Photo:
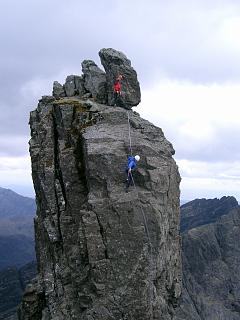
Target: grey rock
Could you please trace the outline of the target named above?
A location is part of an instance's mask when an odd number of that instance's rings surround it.
[[[52,95],[56,98],[65,97],[66,95],[64,89],[64,88],[58,81],[54,81],[53,86],[53,90]]]
[[[184,232],[182,236],[183,260],[183,290],[179,308],[177,309],[175,319],[178,320],[211,320],[215,319],[222,320],[240,320],[240,271],[239,267],[240,261],[240,252],[239,248],[240,238],[240,210],[239,206],[224,213],[213,223],[206,224],[189,230]],[[215,208],[220,212],[226,209],[226,202],[234,204],[236,200],[232,197],[225,197],[223,202],[222,198],[217,203],[216,199],[207,199],[208,207]],[[222,201],[222,208],[219,206]]]
[[[107,98],[106,93],[107,95],[106,86],[106,74],[91,60],[84,60],[82,63],[82,69],[84,77],[84,86],[87,91],[91,93],[93,98],[98,102],[101,103],[105,103]]]
[[[45,300],[44,294],[42,288],[36,280],[34,282],[27,285],[21,304],[17,311],[18,319],[31,320],[50,320],[49,317],[46,317]]]
[[[81,97],[84,99],[88,99],[92,97],[92,94],[90,93],[86,93]]]
[[[140,87],[137,77],[137,73],[136,72],[131,65],[131,61],[121,52],[110,48],[104,48],[99,51],[99,55],[101,60],[101,62],[104,67],[106,73],[108,89],[108,104],[111,104],[113,97],[113,85],[116,78],[119,74],[123,75],[122,86],[122,97],[125,105],[130,106],[135,106],[139,104],[141,100],[141,96]]]
[[[66,94],[66,96],[70,97],[75,96],[76,92],[75,82],[74,79],[74,75],[71,75],[66,78],[66,83],[65,81],[64,87]]]
[[[86,90],[84,86],[84,81],[83,76],[77,76],[75,75],[74,79],[75,83],[76,93],[78,95],[81,97],[85,94],[86,94]]]
[[[130,117],[133,152],[140,154],[141,160],[134,174],[136,189],[133,187],[125,194],[125,168],[129,151],[129,133],[127,112],[121,108],[113,108],[75,99],[60,99],[49,104],[40,102],[37,109],[31,113],[30,121],[32,137],[30,143],[30,150],[32,161],[32,171],[37,203],[37,216],[35,220],[36,248],[39,274],[37,285],[23,297],[19,319],[78,320],[126,320],[172,319],[173,308],[181,292],[181,270],[179,224],[179,188],[180,178],[176,164],[172,156],[174,152],[172,145],[165,138],[162,130],[130,111]],[[28,316],[36,309],[38,318]],[[27,296],[31,298],[25,304]]]
[[[66,94],[67,97],[70,97],[78,95],[79,96],[83,96],[86,92],[86,91],[84,87],[84,81],[82,77],[81,76],[71,75],[66,78],[66,83],[65,81],[64,87]]]

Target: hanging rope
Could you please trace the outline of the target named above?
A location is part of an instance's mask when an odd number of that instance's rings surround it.
[[[150,250],[149,264],[150,270],[150,278],[153,283],[154,278],[153,273],[154,268],[153,261],[153,255],[152,244],[151,244],[149,231],[146,217],[140,200],[139,193],[137,190],[134,179],[133,178],[131,170],[130,173],[134,188],[136,192],[139,203],[139,207],[140,207],[143,219],[144,226],[145,232],[147,236]],[[129,111],[127,111],[128,117],[129,134],[129,138],[130,152],[132,156],[132,149],[131,134],[130,119],[129,115]],[[150,297],[151,301],[153,301],[154,291],[154,287],[152,284],[152,289],[150,292]]]
[[[144,211],[140,202],[139,194],[136,187],[135,182],[133,178],[131,171],[130,173],[131,177],[135,190],[136,190],[139,202],[141,211],[143,218],[144,225],[146,234],[147,235],[150,248],[151,253],[152,255],[152,247],[150,237],[149,231],[146,218]]]
[[[130,119],[129,115],[129,111],[127,111],[128,119],[128,125],[129,131],[128,129],[129,133],[129,146],[130,154],[132,157],[132,147],[131,134]]]
[[[137,190],[134,179],[133,178],[131,170],[130,173],[134,188],[137,193],[137,195],[139,202],[141,211],[143,218],[144,225],[146,234],[147,235],[150,248],[151,253],[152,255],[152,247],[150,239],[149,231],[145,214],[140,201],[139,192]],[[129,111],[127,111],[128,117],[129,136],[129,146],[131,157],[132,155],[132,146],[131,135],[131,131],[130,120]]]

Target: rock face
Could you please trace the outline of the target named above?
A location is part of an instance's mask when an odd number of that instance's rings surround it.
[[[206,224],[189,230],[182,235],[183,263],[183,292],[180,306],[177,312],[175,320],[211,320],[215,319],[222,320],[240,320],[240,270],[239,266],[240,262],[240,252],[239,248],[240,238],[240,208],[238,206],[233,209],[226,210],[226,202],[236,204],[236,200],[232,197],[225,197],[219,200],[215,199],[204,200],[214,212],[221,212],[221,216],[213,223]],[[191,201],[191,207],[194,208],[199,204],[199,200]],[[222,207],[219,206],[222,202]]]
[[[103,65],[106,72],[107,81],[108,87],[108,103],[111,104],[112,94],[112,86],[116,78],[119,74],[123,75],[122,88],[122,93],[123,99],[128,106],[135,106],[139,104],[141,100],[141,96],[139,83],[137,79],[137,74],[135,70],[131,67],[131,62],[123,53],[118,51],[111,48],[103,49],[100,50],[99,54],[101,61],[102,65]]]
[[[228,197],[225,196],[220,199],[214,198],[216,199],[197,199],[187,203],[181,206],[181,232],[194,228],[198,226],[208,224],[216,221],[218,218],[227,213],[232,209],[238,207],[238,201],[233,197],[228,196]]]
[[[121,95],[122,99],[122,104],[126,106],[128,109],[139,104],[141,100],[141,96],[139,83],[137,79],[137,74],[131,65],[131,61],[122,53],[109,47],[108,49],[102,49],[99,53],[102,64],[104,66],[106,73],[98,67],[94,61],[90,60],[84,60],[82,63],[82,70],[83,74],[82,76],[72,75],[68,76],[64,85],[61,85],[58,81],[54,81],[52,94],[56,99],[75,96],[85,98],[93,98],[95,102],[111,105],[113,101],[113,85],[119,73],[123,75]]]
[[[35,111],[31,112],[31,131],[30,150],[32,161],[32,171],[37,202],[37,216],[35,220],[36,248],[39,274],[37,283],[27,291],[20,309],[19,319],[66,320],[70,319],[87,320],[129,320],[172,319],[173,309],[181,292],[181,274],[179,226],[179,187],[180,177],[173,157],[174,151],[172,146],[165,138],[161,129],[142,119],[135,112],[129,111],[133,152],[140,154],[141,158],[138,168],[134,174],[136,190],[133,186],[127,194],[124,185],[126,178],[125,170],[129,148],[129,132],[127,111],[121,108],[97,104],[94,99],[84,100],[76,97],[59,99],[52,97],[43,97]]]

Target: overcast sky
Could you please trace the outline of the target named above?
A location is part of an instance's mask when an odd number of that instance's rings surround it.
[[[85,59],[91,59],[100,64],[98,52],[101,48],[112,47],[125,53],[131,61],[138,74],[142,92],[142,103],[135,109],[143,116],[162,128],[166,136],[173,144],[176,151],[175,157],[182,176],[181,190],[183,199],[220,197],[224,195],[234,195],[240,200],[240,69],[240,2],[231,0],[177,0],[173,1],[151,0],[96,1],[64,0],[2,0],[0,4],[0,34],[1,48],[0,73],[0,186],[10,188],[25,195],[33,195],[28,151],[29,129],[28,125],[29,111],[34,109],[42,95],[51,94],[53,80],[63,82],[68,74],[81,74],[81,62]]]

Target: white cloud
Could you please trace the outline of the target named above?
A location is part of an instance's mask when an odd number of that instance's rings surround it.
[[[28,144],[29,136],[20,136],[12,134],[13,135],[8,135],[4,134],[6,135],[0,135],[0,166],[1,164],[1,159],[5,159],[11,161],[10,155],[11,156],[22,156],[26,154],[28,150]]]
[[[42,95],[51,94],[52,82],[56,80],[63,82],[68,74],[81,74],[81,62],[85,59],[94,59],[99,65],[98,51],[103,47],[113,47],[126,53],[137,71],[142,87],[143,102],[137,109],[143,117],[162,127],[166,136],[173,144],[176,150],[176,156],[185,181],[191,180],[191,190],[198,190],[205,180],[207,187],[212,189],[225,179],[237,181],[238,177],[236,160],[240,158],[240,145],[238,141],[240,133],[240,65],[239,61],[240,49],[239,35],[240,31],[240,3],[235,0],[168,1],[153,0],[149,3],[144,0],[89,1],[84,3],[77,0],[72,0],[66,3],[55,0],[50,1],[10,0],[1,4],[0,35],[3,45],[1,53],[0,106],[5,111],[0,114],[0,169],[2,165],[0,184],[7,180],[8,174],[11,182],[21,183],[30,179],[29,169],[21,167],[23,164],[19,157],[27,153],[28,124],[29,111],[35,108],[37,101]],[[6,167],[2,168],[4,160]]]
[[[212,163],[200,161],[192,161],[184,159],[181,159],[176,161],[180,168],[181,176],[188,178],[212,178],[222,180],[240,180],[240,161],[236,160],[231,162],[212,162]]]
[[[67,76],[71,74],[75,74],[72,70],[68,68],[68,69],[65,68],[60,71],[56,74],[52,74],[51,76],[45,77],[35,77],[28,81],[23,84],[20,88],[20,93],[23,100],[24,98],[24,103],[29,103],[29,102],[33,103],[34,100],[39,99],[44,95],[50,95],[52,94],[52,90],[53,82],[56,80],[61,83],[63,84],[64,83]]]
[[[17,157],[12,157],[0,156],[0,169],[1,171],[16,170],[29,171],[29,170],[31,163],[30,156],[26,155],[25,156]],[[1,175],[0,178],[2,177]]]
[[[25,185],[32,184],[31,179],[31,166],[30,157],[28,156],[23,156],[21,157],[0,157],[0,185],[3,186],[15,184]]]
[[[162,128],[166,136],[173,145],[176,151],[176,158],[182,177],[182,181],[181,185],[183,198],[190,199],[201,195],[205,197],[222,195],[235,194],[240,199],[239,185],[240,177],[240,146],[238,142],[238,138],[240,133],[240,109],[239,105],[240,97],[240,84],[221,84],[201,85],[185,82],[173,81],[166,79],[158,83],[153,90],[142,91],[142,103],[137,109],[141,115]]]
[[[224,150],[226,150],[226,144],[232,145],[233,141],[236,147],[232,151],[232,158],[240,153],[240,147],[236,142],[236,132],[240,132],[240,109],[239,105],[240,97],[240,84],[224,84],[200,85],[184,82],[166,80],[161,82],[151,90],[142,92],[142,103],[137,109],[141,115],[162,128],[169,139],[175,146],[177,157],[195,158],[197,160],[202,156],[207,155],[215,161],[221,153],[224,158]]]
[[[239,180],[230,180],[232,179],[226,180],[217,179],[205,177],[206,178],[184,178],[181,183],[181,198],[185,200],[191,200],[197,198],[220,198],[227,195],[236,197],[239,202],[240,196],[240,184]]]
[[[5,188],[9,188],[28,196],[33,196],[34,194],[32,185],[31,170],[31,166],[30,157],[26,155],[27,156],[15,157],[8,157],[0,156],[0,186]]]

